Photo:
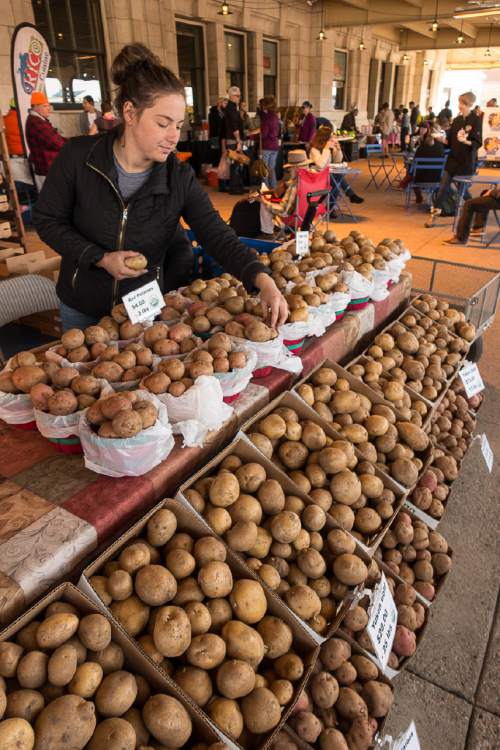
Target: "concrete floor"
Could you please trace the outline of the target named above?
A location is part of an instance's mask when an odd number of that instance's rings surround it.
[[[454,567],[446,587],[432,608],[430,622],[419,650],[407,669],[396,681],[396,702],[389,718],[387,732],[395,737],[415,719],[422,750],[500,750],[500,628],[498,612],[499,572],[498,540],[500,536],[498,505],[500,500],[500,467],[497,461],[489,475],[477,440],[465,459],[444,519],[439,528],[454,549]],[[404,210],[402,193],[395,190],[384,191],[364,190],[368,180],[365,161],[354,164],[363,170],[354,183],[355,189],[366,199],[364,205],[356,206],[359,222],[337,221],[331,223],[340,238],[356,227],[375,241],[388,237],[402,237],[413,255],[500,270],[500,242],[485,250],[476,241],[465,247],[443,245],[442,241],[451,235],[452,219],[441,219],[439,228],[425,229],[426,212],[413,204],[410,211]],[[486,432],[494,454],[500,456],[500,349],[497,345],[500,332],[500,317],[484,336],[485,350],[479,367],[487,386],[487,400],[480,414],[478,432]],[[472,295],[491,275],[447,267],[440,280],[440,290],[459,295]],[[227,219],[237,198],[210,189],[211,198],[223,217]],[[428,280],[421,262],[413,261],[410,267],[419,285],[424,287]],[[30,247],[39,247],[39,241],[30,238]]]

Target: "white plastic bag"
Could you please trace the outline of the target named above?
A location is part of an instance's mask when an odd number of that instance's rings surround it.
[[[78,436],[80,419],[86,408],[65,416],[56,416],[42,411],[38,409],[34,409],[34,415],[38,430],[45,438],[66,438],[74,436]],[[100,391],[99,398],[114,395],[114,391],[104,379],[99,379]]]
[[[257,364],[257,356],[254,350],[245,347],[234,345],[232,351],[240,352],[244,352],[247,358],[246,364],[243,368],[239,368],[229,373],[214,373],[214,376],[220,384],[224,398],[229,398],[240,393],[246,388],[250,381]]]
[[[318,337],[324,334],[325,330],[325,326],[319,313],[320,308],[308,307],[309,319],[303,322],[289,323],[283,324],[279,329],[279,333],[284,341],[297,341],[304,338],[314,336]]]
[[[331,296],[331,301],[332,306],[335,311],[337,319],[341,318],[345,312],[350,302],[351,298],[351,294],[342,292],[334,292]]]
[[[158,399],[167,407],[170,420],[174,426],[174,433],[183,435],[185,443],[189,447],[202,445],[208,432],[212,430],[218,430],[233,414],[233,408],[224,403],[222,389],[218,380],[212,376],[206,376],[202,375],[197,378],[194,383],[183,395],[176,397],[167,393],[159,395]]]
[[[136,396],[140,399],[146,399],[152,401],[158,409],[158,418],[155,424],[132,438],[118,439],[100,438],[92,429],[86,417],[86,410],[81,414],[79,426],[79,433],[84,455],[85,467],[97,473],[113,477],[130,476],[141,476],[167,458],[174,446],[174,440],[166,406],[160,402],[154,395],[144,391],[138,391]]]
[[[351,296],[351,303],[355,303],[357,301],[364,300],[368,301],[374,288],[374,282],[355,271],[344,271],[342,274],[342,280],[346,283],[349,288]]]
[[[286,347],[283,342],[283,337],[280,335],[272,341],[264,342],[254,342],[236,337],[230,337],[235,344],[246,347],[254,351],[257,356],[257,370],[267,367],[273,367],[297,374],[301,372],[304,367],[300,358],[293,355]]]
[[[387,268],[383,270],[379,270],[375,269],[373,273],[374,288],[371,294],[371,299],[374,301],[382,301],[389,296],[388,284],[392,279],[392,274]]]
[[[328,302],[321,305],[315,308],[309,308],[311,314],[318,320],[319,320],[325,330],[335,322],[337,316],[334,302],[333,302],[331,297]]]
[[[29,394],[13,394],[0,392],[0,419],[9,424],[27,424],[33,422],[35,418],[31,398]]]

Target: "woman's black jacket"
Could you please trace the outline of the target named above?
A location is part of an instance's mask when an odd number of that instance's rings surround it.
[[[180,162],[172,153],[165,163],[156,163],[146,183],[124,204],[119,192],[113,154],[113,142],[116,130],[98,137],[86,136],[73,139],[66,144],[54,162],[34,210],[33,222],[42,240],[63,257],[56,291],[60,299],[72,308],[97,317],[107,314],[122,296],[156,277],[163,289],[168,290],[187,282],[191,268],[191,247],[178,223],[182,216],[195,234],[197,241],[225,270],[241,279],[248,290],[252,290],[255,277],[259,272],[268,272],[252,251],[240,242],[232,229],[225,224],[197,180],[191,167]],[[143,253],[148,258],[148,275],[117,282],[104,270],[94,265],[107,251],[131,250]]]

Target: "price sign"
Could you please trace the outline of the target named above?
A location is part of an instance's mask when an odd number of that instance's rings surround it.
[[[493,466],[494,456],[489,443],[487,436],[483,433],[481,436],[481,448],[485,462],[490,473],[491,473]]]
[[[416,723],[412,722],[407,730],[403,734],[398,737],[394,743],[392,750],[421,750],[421,748],[416,730],[415,724]]]
[[[368,611],[369,615],[369,621],[367,627],[367,631],[375,651],[376,656],[385,670],[392,649],[397,623],[397,610],[384,573],[382,573],[381,579],[374,589],[373,598],[372,602]]]
[[[303,257],[309,253],[309,231],[297,231],[295,237],[296,249],[296,253],[299,257]]]
[[[466,392],[467,397],[470,398],[484,390],[484,384],[480,374],[476,363],[466,362],[460,370],[459,373]]]
[[[123,296],[122,300],[128,314],[130,321],[134,324],[150,320],[157,316],[160,310],[165,304],[160,288],[156,280],[154,280]]]

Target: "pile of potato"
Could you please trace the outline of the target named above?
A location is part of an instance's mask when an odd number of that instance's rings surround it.
[[[46,368],[50,379],[51,385],[40,383],[35,384],[29,391],[34,408],[51,414],[55,416],[65,416],[87,408],[93,405],[99,397],[102,389],[102,383],[92,375],[83,375],[73,367],[63,367],[50,363]]]
[[[438,446],[445,448],[459,461],[463,458],[471,442],[476,425],[476,419],[469,409],[469,405],[464,395],[460,393],[461,382],[459,378],[446,394],[438,406],[435,419],[432,424],[431,432]],[[473,403],[480,404],[479,400]]]
[[[196,334],[206,338],[218,332],[223,332],[230,336],[247,339],[251,341],[260,342],[270,341],[278,336],[277,332],[263,322],[267,312],[257,298],[251,298],[245,299],[234,290],[236,296],[230,297],[224,301],[224,306],[218,305],[214,306],[204,302],[195,303],[191,305],[189,315],[186,320]],[[242,307],[244,311],[232,314],[227,310],[227,306],[236,307]],[[231,292],[233,287],[226,291]]]
[[[304,661],[296,649],[292,630],[286,622],[268,612],[268,600],[260,583],[252,578],[233,577],[225,545],[213,536],[194,536],[178,529],[176,516],[170,509],[162,508],[152,516],[144,529],[144,536],[133,539],[120,553],[117,559],[109,562],[89,581],[97,593],[129,634],[135,638],[141,647],[208,715],[225,733],[245,746],[252,746],[256,736],[270,732],[280,723],[282,708],[292,701],[305,669]]]
[[[90,406],[86,414],[89,422],[99,437],[116,439],[121,438],[131,438],[154,425],[158,417],[158,409],[152,401],[145,399],[139,399],[135,391],[125,391],[121,393],[99,399]]]
[[[38,362],[34,353],[26,350],[15,355],[10,361],[10,370],[3,370],[0,374],[0,392],[12,394],[29,394],[32,388],[38,384],[46,384],[50,381],[43,363]]]
[[[437,585],[441,578],[451,570],[452,560],[449,551],[449,546],[445,538],[436,531],[430,529],[424,522],[417,519],[405,511],[398,515],[382,542],[375,555],[376,559],[380,560],[387,564],[393,572],[405,581],[409,586],[413,586],[418,593],[430,602],[435,598]]]
[[[172,748],[186,747],[192,733],[191,717],[180,701],[169,695],[160,693],[152,694],[151,687],[143,676],[128,669],[122,647],[112,640],[111,624],[103,615],[95,613],[82,616],[74,606],[64,601],[56,601],[48,606],[41,619],[34,620],[17,632],[14,640],[0,642],[0,747],[4,750],[84,750],[134,750],[139,747],[150,747],[150,742]]]
[[[415,588],[407,583],[400,583],[389,575],[386,575],[387,583],[395,602],[398,615],[395,637],[387,664],[392,669],[399,670],[404,660],[412,656],[416,651],[418,634],[425,624],[427,617],[427,609],[421,602],[417,601],[417,593]],[[367,652],[374,654],[374,650],[369,636],[366,630],[368,619],[367,611],[370,604],[368,596],[364,596],[349,610],[341,624],[342,630],[353,639]],[[367,588],[373,588],[380,576],[379,572],[378,575],[371,575],[371,580],[367,583]],[[377,567],[374,560],[374,567]]]
[[[353,650],[345,639],[334,637],[322,645],[315,671],[306,690],[289,721],[290,726],[302,741],[322,750],[369,750],[373,745],[374,736],[390,710],[394,698],[392,686],[384,680],[375,664],[369,659]]]
[[[324,633],[333,622],[338,604],[345,598],[351,588],[363,582],[368,574],[366,563],[357,555],[355,540],[342,530],[333,528],[328,524],[326,508],[318,503],[306,503],[298,496],[286,495],[278,481],[267,477],[265,469],[257,462],[244,463],[236,454],[231,454],[222,461],[217,473],[204,477],[185,492],[185,496],[197,511],[204,516],[216,533],[223,537],[229,547],[235,552],[243,555],[247,564],[268,586],[279,594],[293,611],[319,633]]]
[[[432,462],[420,478],[409,497],[411,503],[435,519],[441,519],[444,514],[452,482],[458,477],[459,465],[454,457],[446,454],[441,449],[436,449]]]
[[[188,299],[178,292],[167,292],[164,296],[165,307],[162,308],[160,315],[160,320],[170,322],[180,321],[188,305]]]
[[[429,438],[426,432],[415,423],[408,421],[398,421],[396,414],[390,407],[382,404],[373,404],[368,397],[351,389],[348,379],[338,377],[336,372],[332,368],[322,367],[311,376],[310,383],[301,384],[297,389],[299,395],[346,440],[354,444],[365,460],[376,465],[406,487],[414,485],[423,463],[418,456],[429,447]],[[408,416],[408,410],[401,415]]]
[[[385,487],[383,480],[376,475],[374,465],[369,459],[358,460],[353,442],[346,439],[335,440],[326,434],[321,425],[311,420],[301,420],[296,411],[288,407],[279,407],[252,426],[248,438],[305,493],[343,528],[349,531],[362,542],[369,544],[381,531],[385,521],[393,515],[397,498],[393,491]],[[414,465],[408,458],[395,459],[402,475],[407,464]]]
[[[436,324],[445,325],[449,330],[469,343],[474,341],[476,333],[474,326],[466,321],[464,313],[452,308],[448,302],[437,298],[429,294],[424,294],[412,301],[412,306],[421,313],[434,321]]]
[[[196,351],[187,358],[187,365],[192,368],[194,362],[202,362],[206,364],[209,371],[205,374],[222,373],[228,373],[245,367],[247,363],[247,356],[245,352],[236,350],[233,342],[229,335],[223,332],[219,332],[211,336],[204,348]]]
[[[92,376],[105,379],[110,383],[126,382],[132,383],[151,373],[153,361],[153,353],[151,349],[137,342],[131,342],[121,352],[115,343],[108,346],[101,352],[97,362],[92,369]]]

